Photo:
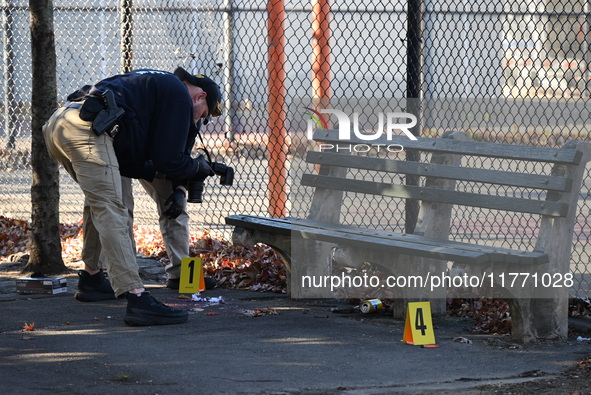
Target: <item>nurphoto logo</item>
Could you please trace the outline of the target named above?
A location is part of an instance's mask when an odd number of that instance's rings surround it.
[[[378,115],[378,127],[374,133],[362,133],[359,129],[359,115],[356,111],[352,115],[352,123],[350,117],[345,112],[335,109],[322,109],[318,111],[308,107],[304,108],[310,112],[305,113],[311,117],[307,123],[307,136],[309,140],[313,139],[313,132],[315,128],[322,129],[328,129],[328,121],[322,114],[333,114],[337,117],[338,123],[338,139],[342,141],[347,141],[351,139],[351,131],[360,140],[371,142],[380,138],[385,134],[388,141],[391,141],[394,133],[400,131],[411,140],[417,140],[410,130],[417,124],[417,120],[416,116],[410,113],[398,112],[390,112],[386,114],[380,112]],[[371,146],[367,144],[348,144],[345,149],[349,151],[360,152],[367,152],[374,148],[380,150],[383,146],[390,152],[400,152],[404,149],[402,145],[398,144],[372,144]],[[331,144],[319,144],[319,150],[332,149],[343,150],[343,146]]]

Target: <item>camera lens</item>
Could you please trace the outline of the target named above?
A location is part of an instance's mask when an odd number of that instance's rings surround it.
[[[202,194],[204,189],[204,185],[203,180],[190,180],[187,185],[188,195],[187,201],[190,203],[202,203]]]

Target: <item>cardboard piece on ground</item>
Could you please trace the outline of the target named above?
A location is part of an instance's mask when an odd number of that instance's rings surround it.
[[[16,279],[16,289],[18,293],[25,294],[58,294],[67,292],[67,279],[63,277],[22,277]]]

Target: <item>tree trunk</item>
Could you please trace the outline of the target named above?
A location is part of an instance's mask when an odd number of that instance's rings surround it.
[[[49,156],[42,132],[42,126],[49,118],[57,106],[56,69],[56,58],[53,25],[53,0],[30,0],[31,26],[32,72],[32,185],[31,189],[32,211],[32,246],[29,261],[22,272],[38,272],[48,275],[62,273],[68,270],[62,259],[59,223],[59,175],[58,164]]]

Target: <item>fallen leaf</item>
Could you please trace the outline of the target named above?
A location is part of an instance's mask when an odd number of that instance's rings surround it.
[[[34,322],[30,324],[27,324],[26,321],[23,329],[25,331],[34,331],[35,324]]]

